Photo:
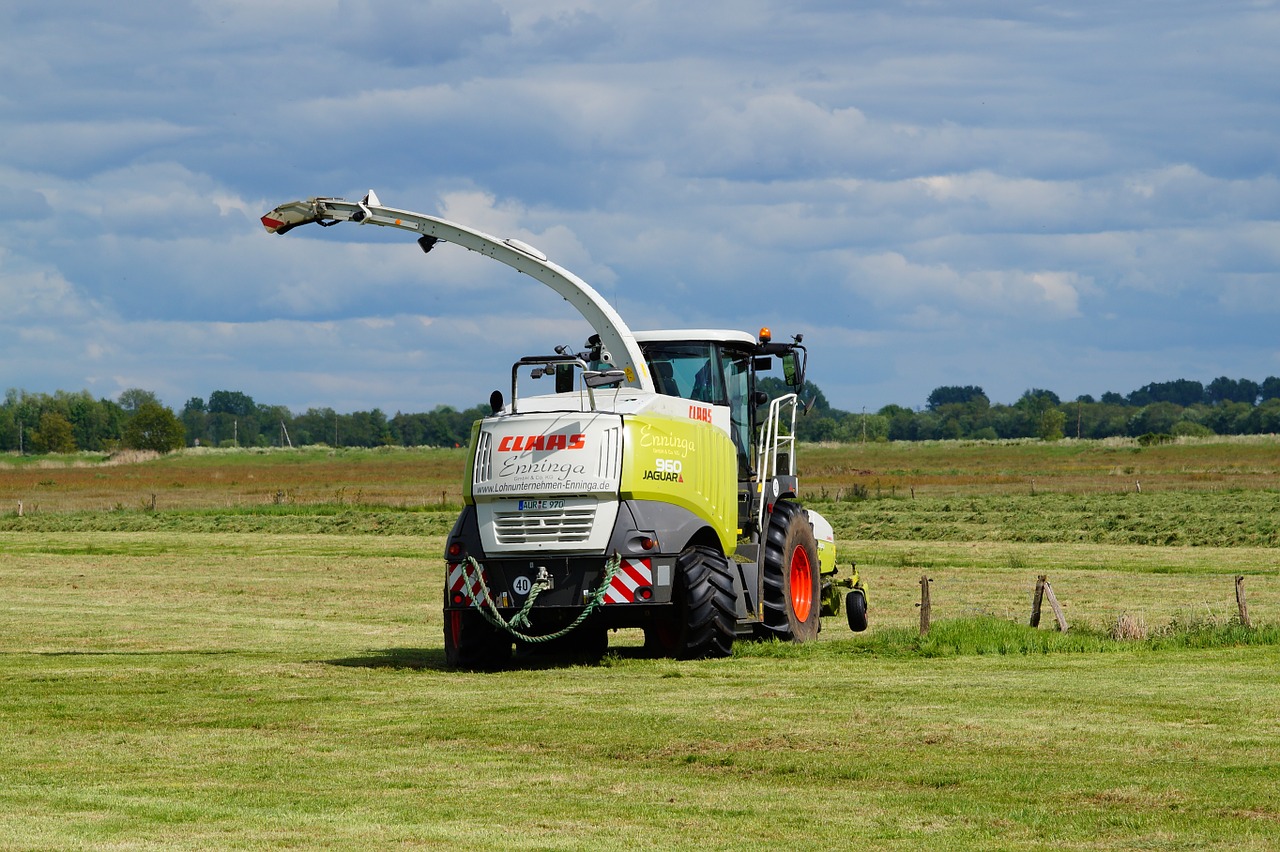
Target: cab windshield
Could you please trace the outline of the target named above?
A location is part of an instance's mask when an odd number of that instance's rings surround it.
[[[727,405],[723,372],[717,348],[708,342],[665,342],[652,344],[645,347],[646,359],[658,393],[719,405]]]

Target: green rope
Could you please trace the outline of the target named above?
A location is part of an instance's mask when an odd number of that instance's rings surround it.
[[[531,636],[521,631],[530,627],[529,614],[538,595],[552,586],[549,579],[535,579],[525,603],[509,621],[502,616],[493,600],[484,578],[482,567],[472,556],[468,556],[464,568],[464,590],[470,605],[478,610],[490,624],[505,631],[518,640],[530,643],[548,642],[563,637],[580,625],[594,610],[601,606],[604,597],[620,567],[620,556],[616,551],[606,564],[603,578],[597,589],[589,596],[587,603],[574,621],[555,633],[539,636]]]

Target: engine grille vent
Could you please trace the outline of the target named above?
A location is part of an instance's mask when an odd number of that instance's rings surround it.
[[[578,506],[552,510],[526,511],[499,511],[494,513],[494,530],[496,541],[501,545],[583,542],[589,538],[595,520],[596,506]]]

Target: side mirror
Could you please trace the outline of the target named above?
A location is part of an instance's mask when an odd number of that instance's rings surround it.
[[[621,370],[611,370],[601,371],[587,370],[583,372],[583,378],[586,385],[591,388],[603,387],[622,383],[626,378],[625,372]]]
[[[503,394],[498,390],[494,390],[491,394],[489,401],[492,414],[496,415],[502,411],[504,404]]]
[[[555,373],[556,389],[556,393],[563,393],[572,392],[574,388],[574,369],[572,364],[557,364]]]
[[[782,361],[784,378],[787,385],[797,390],[801,389],[804,384],[804,371],[802,362],[798,359],[795,352],[791,351],[782,356]]]

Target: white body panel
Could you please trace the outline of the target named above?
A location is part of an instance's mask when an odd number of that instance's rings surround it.
[[[492,554],[548,552],[604,553],[618,512],[617,496],[621,480],[622,442],[622,418],[612,413],[551,411],[540,414],[526,409],[516,416],[495,416],[482,421],[478,438],[471,488],[485,552]],[[576,394],[564,394],[562,398],[576,398]]]
[[[726,434],[730,434],[730,408],[661,394],[641,392],[631,388],[599,389],[595,391],[596,410],[620,415],[659,414],[676,418],[696,419],[711,423]],[[525,397],[519,399],[519,416],[537,413],[591,412],[586,392],[565,393]]]

